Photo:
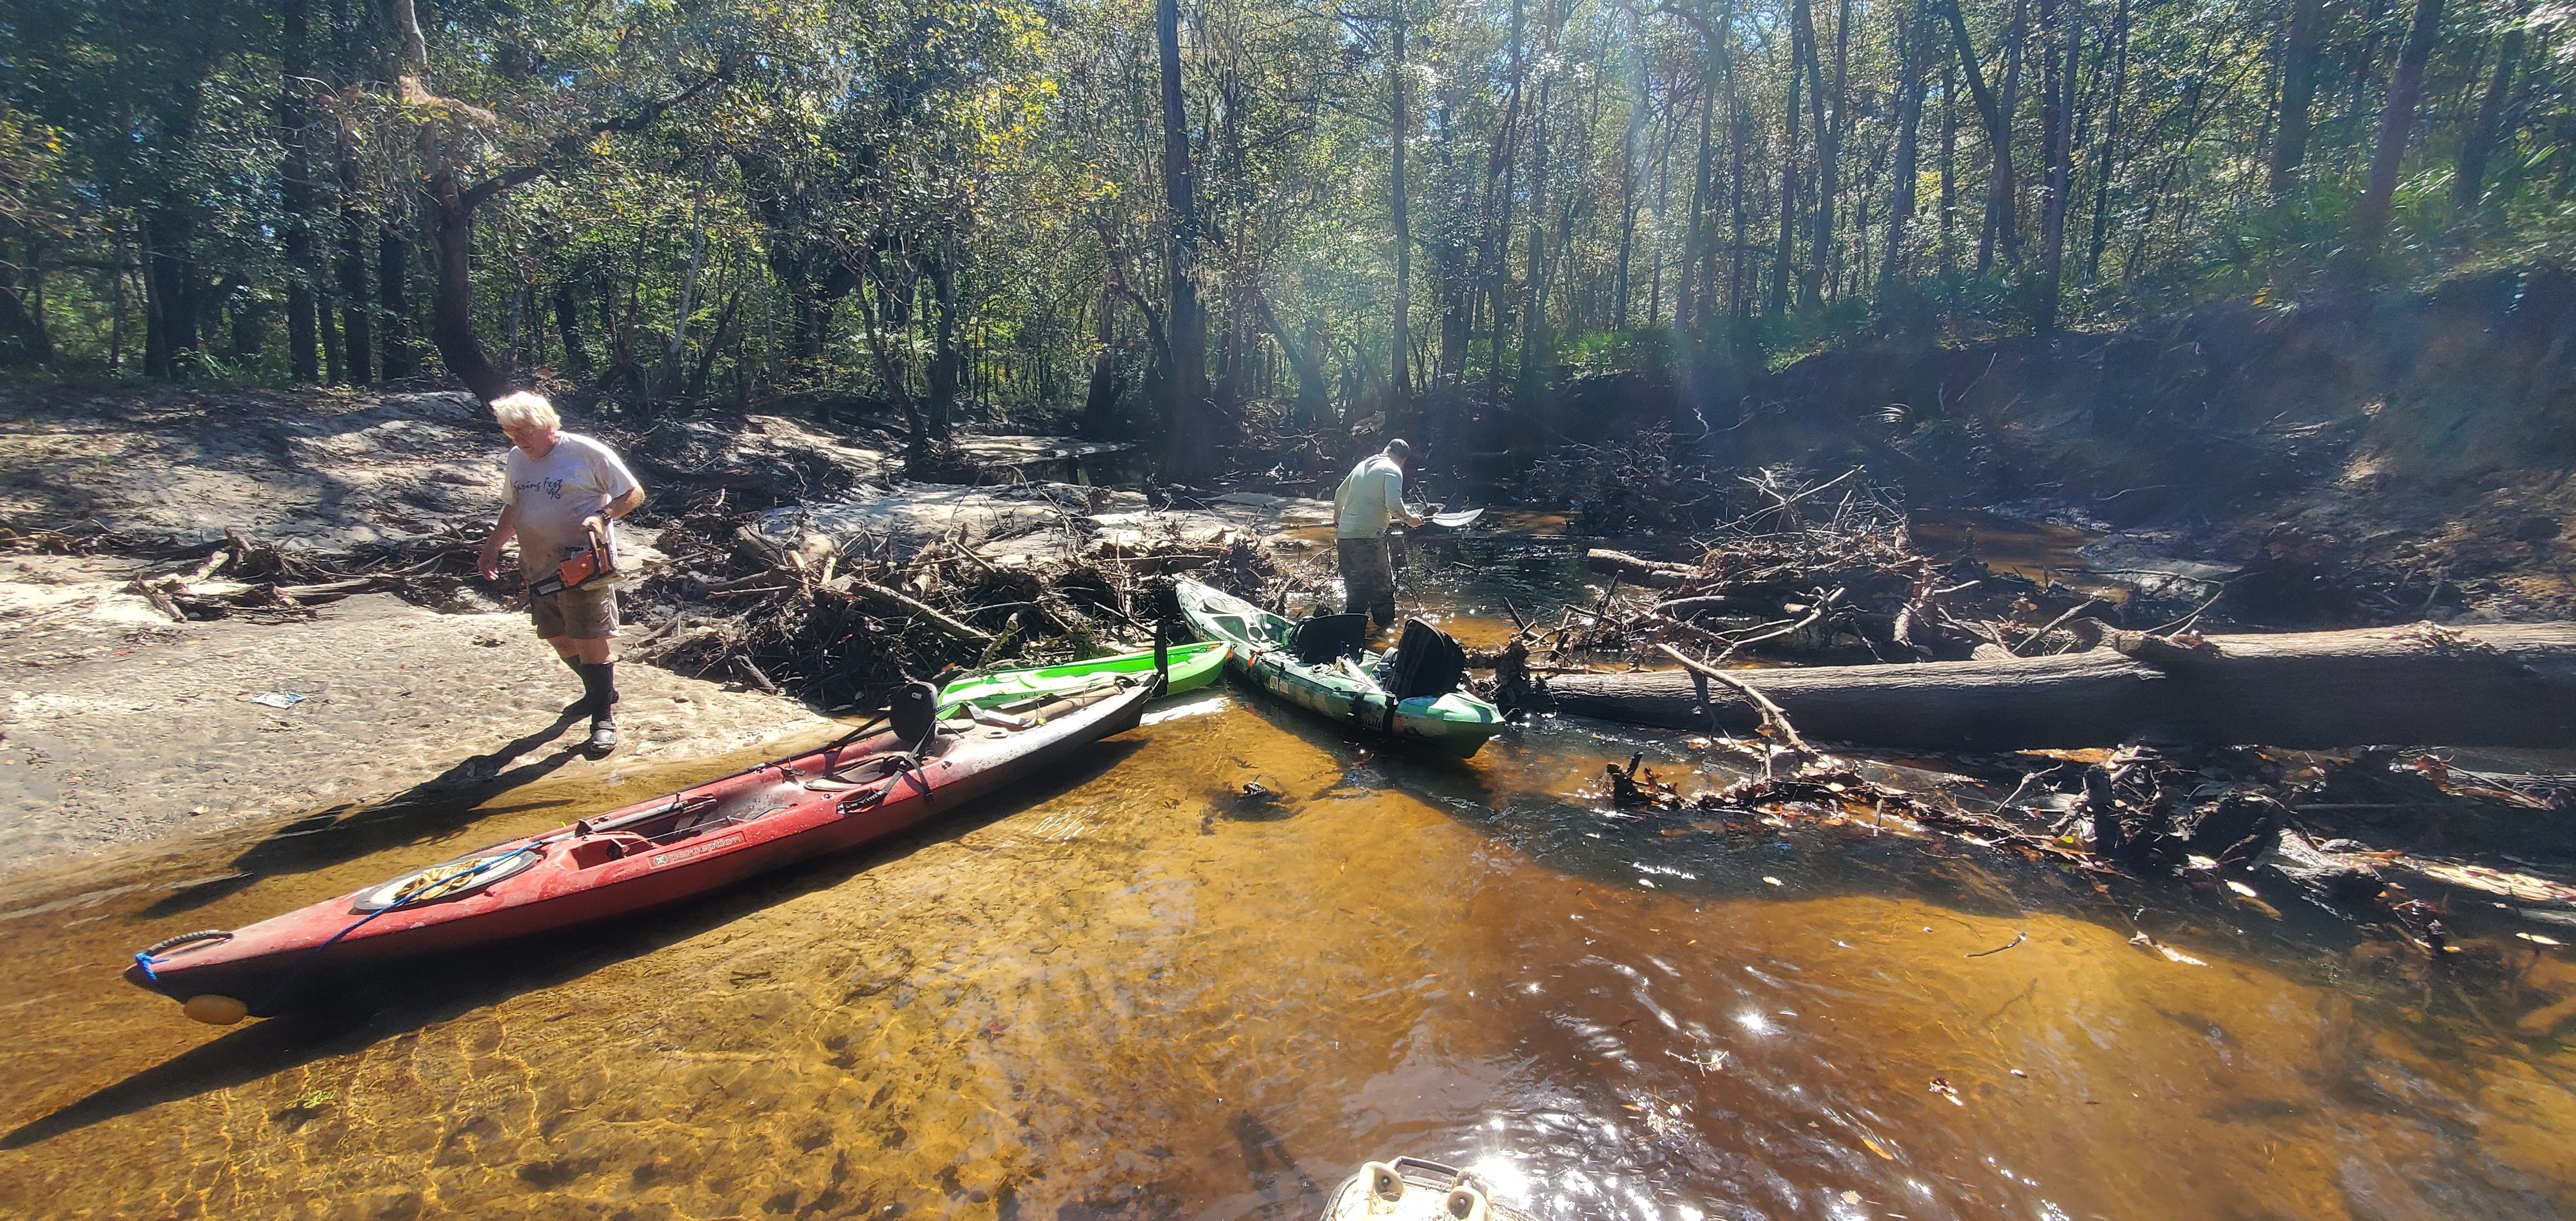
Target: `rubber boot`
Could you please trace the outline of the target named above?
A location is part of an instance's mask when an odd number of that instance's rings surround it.
[[[618,742],[612,709],[619,699],[614,684],[614,661],[599,663],[582,663],[579,667],[586,691],[585,705],[592,719],[587,748],[593,753],[604,754],[613,750]]]
[[[588,698],[589,680],[580,661],[576,655],[557,653],[558,659],[583,683],[585,692],[584,698],[568,707],[564,715],[569,717],[583,715],[588,711],[589,703]]]

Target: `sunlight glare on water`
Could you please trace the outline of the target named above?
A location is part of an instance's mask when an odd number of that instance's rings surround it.
[[[2158,929],[2210,965],[2186,966],[2132,946],[2128,911],[2082,882],[1960,844],[1705,817],[1613,818],[1565,796],[1640,745],[1688,778],[1692,760],[1669,740],[1546,724],[1508,734],[1467,765],[1343,743],[1331,728],[1221,691],[1172,705],[1069,772],[928,826],[920,837],[776,875],[719,898],[414,974],[340,1012],[207,1029],[115,977],[134,948],[178,930],[245,923],[461,850],[710,776],[741,761],[629,777],[617,788],[530,785],[481,810],[387,814],[362,833],[310,832],[293,847],[209,843],[10,884],[0,908],[15,1037],[0,1052],[0,1215],[1308,1217],[1361,1161],[1407,1153],[1474,1167],[1502,1200],[1550,1217],[2544,1217],[2570,1211],[2576,970],[2526,944],[2468,1017],[2457,985],[2402,968],[2368,939],[2199,914]]]

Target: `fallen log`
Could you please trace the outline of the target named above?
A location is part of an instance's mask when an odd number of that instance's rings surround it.
[[[1677,587],[1696,577],[1699,571],[1695,566],[1643,559],[1626,553],[1605,549],[1591,549],[1586,552],[1586,564],[1590,571],[1606,575],[1614,575],[1631,584],[1663,588]]]
[[[2137,741],[2321,748],[2366,744],[2549,746],[2576,740],[2576,622],[2446,628],[2423,624],[2394,629],[2139,640],[2124,632],[2115,647],[2037,658],[1763,670],[1756,679],[1763,693],[1813,739],[1922,749],[1991,750],[2101,746]],[[1555,711],[1681,730],[1752,729],[1763,721],[1756,703],[1683,669],[1560,677],[1544,686]]]

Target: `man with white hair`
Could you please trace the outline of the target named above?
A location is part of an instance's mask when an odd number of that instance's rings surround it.
[[[514,446],[505,462],[504,507],[482,551],[478,567],[485,580],[497,579],[503,545],[516,536],[536,632],[582,680],[585,696],[580,708],[592,718],[588,749],[605,754],[616,745],[613,638],[619,633],[614,589],[603,579],[537,594],[533,587],[566,560],[595,547],[614,571],[615,539],[611,522],[641,506],[646,493],[617,455],[597,439],[561,430],[558,414],[545,397],[524,391],[493,400],[490,409]]]
[[[1416,528],[1425,522],[1402,503],[1404,468],[1413,451],[1404,439],[1390,440],[1381,453],[1363,460],[1349,473],[1336,491],[1337,557],[1346,592],[1346,614],[1369,613],[1379,627],[1393,627],[1397,616],[1394,577],[1385,535],[1392,521],[1400,519]]]

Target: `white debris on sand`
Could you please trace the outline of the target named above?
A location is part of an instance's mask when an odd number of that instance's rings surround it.
[[[756,524],[755,533],[782,553],[819,534],[847,554],[899,561],[941,542],[959,546],[998,566],[1144,554],[1162,546],[1213,546],[1330,524],[1332,505],[1320,500],[1242,492],[1225,494],[1193,509],[1152,509],[1143,494],[1073,484],[1028,483],[989,487],[916,483],[855,499],[777,509]]]

